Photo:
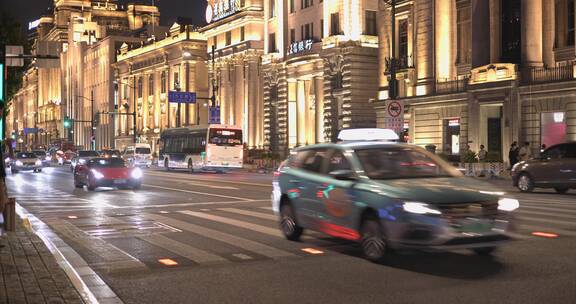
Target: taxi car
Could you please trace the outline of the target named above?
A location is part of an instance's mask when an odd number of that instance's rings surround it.
[[[359,242],[365,257],[373,261],[380,261],[396,249],[413,249],[436,250],[469,249],[481,255],[490,255],[501,245],[511,240],[514,229],[513,211],[519,207],[519,202],[493,190],[493,186],[465,177],[456,169],[438,157],[417,146],[394,142],[399,139],[392,130],[380,129],[343,130],[338,138],[344,141],[333,144],[317,144],[296,149],[285,163],[279,168],[274,177],[272,198],[273,210],[279,215],[280,227],[287,240],[298,241],[304,229],[319,231],[332,236]]]
[[[84,164],[77,165],[74,171],[74,184],[76,188],[81,188],[85,185],[89,191],[92,191],[99,187],[109,187],[126,188],[139,189],[141,186],[141,179],[143,175],[141,169],[127,166],[125,161],[120,158],[103,158],[99,157],[90,159]]]
[[[37,155],[31,152],[20,152],[15,154],[14,158],[10,158],[10,162],[11,174],[15,174],[21,171],[33,171],[34,173],[42,171],[42,162],[37,156]]]

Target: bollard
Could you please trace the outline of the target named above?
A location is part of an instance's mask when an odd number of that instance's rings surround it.
[[[15,231],[16,229],[16,211],[15,213],[16,199],[14,198],[9,198],[5,206],[3,215],[4,219],[4,227],[5,231]]]

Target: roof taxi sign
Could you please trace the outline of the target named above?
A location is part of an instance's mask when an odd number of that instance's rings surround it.
[[[241,0],[214,0],[213,4],[208,4],[206,11],[206,22],[209,23],[217,21],[234,14],[241,10]]]
[[[287,51],[287,55],[292,55],[300,53],[311,50],[313,45],[313,40],[311,39],[307,39],[309,40],[305,40],[297,42],[291,43],[288,47]]]

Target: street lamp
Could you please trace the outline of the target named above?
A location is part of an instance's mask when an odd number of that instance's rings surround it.
[[[91,92],[91,97],[89,98],[82,96],[77,96],[75,97],[80,98],[91,101],[91,119],[88,121],[81,120],[77,120],[73,119],[74,122],[90,123],[91,129],[91,139],[90,137],[91,142],[91,146],[92,150],[96,150],[96,143],[95,132],[94,117],[95,113],[94,112],[94,93],[92,89]]]
[[[397,68],[396,51],[396,36],[395,31],[396,33],[395,27],[396,27],[395,23],[396,15],[395,17],[396,11],[396,5],[398,0],[383,0],[384,3],[388,4],[391,8],[391,47],[390,70],[389,94],[389,99],[393,100],[397,98],[398,96],[396,73]]]
[[[124,115],[132,115],[133,117],[133,136],[134,144],[138,143],[137,142],[137,111],[136,90],[136,86],[133,86],[127,83],[122,82],[118,80],[113,81],[116,85],[120,84],[125,85],[130,88],[133,89],[134,94],[133,97],[134,103],[133,101],[134,106],[133,111],[132,113],[127,113]],[[129,109],[129,105],[127,101],[126,103],[123,104],[123,107],[127,110]],[[136,83],[136,77],[135,79],[134,77],[135,81]]]

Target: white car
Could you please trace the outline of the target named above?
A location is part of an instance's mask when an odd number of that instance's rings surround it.
[[[124,151],[122,156],[125,161],[131,165],[137,167],[143,167],[150,168],[152,164],[152,155],[151,148],[149,144],[143,144],[138,144],[126,147]]]
[[[42,160],[37,157],[37,155],[31,152],[21,152],[17,153],[13,159],[11,159],[11,171],[13,175],[21,171],[25,171],[42,172]]]

